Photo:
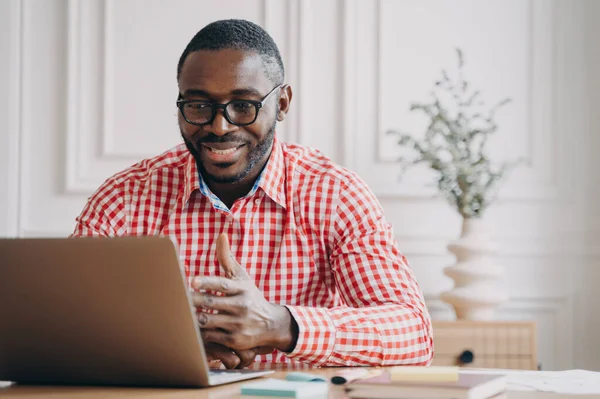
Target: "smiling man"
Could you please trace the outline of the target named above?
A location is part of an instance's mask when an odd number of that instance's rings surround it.
[[[285,119],[292,101],[292,88],[284,82],[284,68],[279,51],[268,33],[249,21],[225,20],[211,23],[196,34],[182,54],[177,68],[179,124],[184,143],[154,158],[144,160],[107,180],[93,195],[78,218],[74,236],[168,235],[178,241],[180,257],[190,278],[199,323],[209,357],[222,362],[227,368],[244,367],[253,362],[285,362],[295,359],[315,365],[356,365],[429,364],[433,355],[431,321],[420,290],[410,266],[398,248],[391,229],[375,196],[357,175],[336,164],[316,150],[279,141],[275,134],[277,123]]]

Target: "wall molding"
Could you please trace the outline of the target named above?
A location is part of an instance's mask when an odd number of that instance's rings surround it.
[[[583,240],[573,236],[551,238],[547,237],[495,237],[500,249],[497,256],[504,258],[552,258],[561,257],[576,258],[585,257],[600,257],[600,244],[590,245],[591,238]],[[445,257],[453,256],[446,248],[449,242],[454,240],[458,237],[415,236],[397,235],[395,237],[399,245],[400,250],[407,256]]]
[[[80,31],[82,3],[76,0],[69,0],[67,4],[68,9],[67,47],[67,118],[65,172],[65,194],[84,194],[92,191],[98,186],[81,175],[82,150],[81,139],[83,131],[80,118],[81,90],[81,36]]]
[[[287,22],[284,31],[285,40],[280,47],[286,68],[286,75],[285,82],[301,91],[301,85],[305,82],[304,77],[305,71],[303,69],[303,52],[306,41],[302,34],[302,26],[303,20],[306,16],[306,2],[299,0],[287,0],[285,4],[284,14],[282,18]],[[302,138],[301,124],[302,116],[303,104],[301,100],[293,102],[295,111],[287,114],[283,127],[285,140],[291,142],[301,142]],[[278,134],[281,130],[279,127]]]
[[[5,62],[7,67],[6,86],[8,90],[1,94],[7,96],[6,120],[2,121],[4,131],[0,140],[3,147],[0,151],[3,155],[2,168],[6,169],[5,181],[6,185],[2,187],[6,206],[1,210],[2,214],[0,218],[0,235],[10,237],[19,235],[23,219],[23,191],[22,172],[23,168],[22,119],[23,100],[22,95],[23,69],[23,0],[10,0],[4,7],[8,8],[7,19],[8,23],[5,28],[8,48],[8,56]]]
[[[557,38],[553,33],[557,25],[565,23],[555,9],[556,1],[528,0],[530,14],[529,75],[531,75],[528,101],[532,114],[529,122],[527,151],[530,155],[530,167],[520,167],[520,173],[525,176],[522,181],[509,178],[498,194],[501,200],[518,201],[560,201],[566,190],[561,190],[563,182],[558,173],[561,166],[553,163],[553,157],[561,141],[552,120],[548,115],[554,115],[560,105],[555,103],[552,96],[556,88],[556,76],[553,65],[557,62],[567,62],[556,57]],[[376,102],[375,125],[378,141],[382,134],[381,112],[382,90],[381,66],[383,25],[381,15],[384,11],[382,6],[383,0],[378,0],[364,5],[348,0],[344,0],[344,54],[356,54],[367,49],[366,41],[374,41],[376,55],[373,68],[377,72],[378,82],[375,89],[374,98]],[[431,176],[427,170],[416,171],[412,178],[406,178],[402,183],[390,184],[390,176],[400,176],[400,167],[394,162],[382,161],[379,152],[379,144],[375,145],[370,165],[366,167],[356,165],[353,159],[359,158],[357,152],[366,150],[363,145],[345,145],[344,164],[356,170],[367,179],[377,195],[385,198],[400,199],[406,198],[427,199],[435,196],[437,192],[435,187],[424,183]],[[353,62],[345,62],[344,73],[345,98],[344,107],[344,131],[346,142],[352,143],[361,141],[355,120],[358,114],[356,98],[370,98],[356,84],[358,71]],[[368,21],[363,24],[355,24],[355,14],[359,14]],[[551,140],[547,140],[549,131]],[[375,18],[372,23],[368,18]]]
[[[60,230],[43,229],[31,228],[26,228],[21,231],[21,237],[26,238],[62,238],[67,237],[73,232],[71,231],[68,232]]]
[[[342,101],[343,107],[340,113],[343,147],[343,151],[341,158],[341,162],[347,167],[351,169],[355,169],[355,159],[354,155],[356,150],[354,137],[356,126],[356,113],[347,110],[355,110],[357,106],[356,88],[358,79],[356,62],[357,50],[357,30],[358,18],[357,3],[354,1],[343,0],[343,9],[341,22],[342,26],[343,50],[343,65],[341,86],[343,91],[342,96]],[[348,136],[350,132],[352,137]]]
[[[499,313],[506,312],[510,313],[514,311],[517,313],[522,313],[528,311],[537,312],[550,313],[556,316],[566,316],[573,304],[572,298],[568,296],[540,296],[536,297],[522,296],[511,296],[508,301],[498,307]],[[438,295],[425,293],[424,297],[428,308],[432,314],[432,319],[439,320],[453,320],[455,317],[450,305],[441,300]],[[511,317],[510,319],[518,320],[518,318]]]
[[[115,58],[113,53],[115,28],[112,16],[115,0],[101,0],[103,4],[102,42],[103,54],[102,58],[103,80],[103,104],[104,114],[100,136],[102,141],[100,153],[100,158],[105,159],[125,159],[135,161],[140,159],[147,158],[153,155],[143,151],[133,151],[129,148],[123,149],[116,144],[119,130],[114,121],[112,110],[110,103],[114,97],[114,85],[113,68],[115,64]],[[261,16],[259,23],[262,26],[266,26],[268,13],[267,7],[271,4],[268,0],[258,0],[261,8],[259,12]]]
[[[153,155],[133,148],[121,148],[116,145],[119,129],[115,124],[111,103],[115,95],[114,74],[115,57],[114,53],[115,29],[113,16],[114,0],[91,0],[87,2],[67,0],[68,20],[67,39],[68,45],[67,120],[65,172],[65,194],[82,195],[92,193],[103,182],[93,172],[99,164],[128,165]],[[286,56],[288,64],[288,77],[300,87],[309,61],[303,58],[308,41],[305,37],[308,29],[302,29],[302,20],[308,18],[308,5],[298,0],[289,0],[282,5],[272,0],[258,0],[261,7],[259,23],[264,26],[272,25],[274,30],[282,28],[285,39],[283,51]],[[289,116],[284,129],[291,141],[301,141],[301,123],[302,97],[300,97],[297,115]],[[88,156],[90,144],[96,150],[93,157]],[[276,25],[277,19],[285,19],[285,24]],[[81,114],[97,119],[91,121]]]

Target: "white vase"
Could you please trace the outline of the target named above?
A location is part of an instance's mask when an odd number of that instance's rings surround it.
[[[468,320],[493,320],[496,307],[509,298],[506,292],[500,288],[499,280],[503,273],[503,268],[494,262],[493,255],[497,253],[498,249],[497,245],[492,241],[484,223],[481,219],[468,219],[464,218],[462,226],[462,233],[458,240],[449,243],[448,250],[456,256],[456,264],[445,268],[443,273],[453,279],[455,284],[452,290],[441,293],[441,299],[453,306],[457,319]]]

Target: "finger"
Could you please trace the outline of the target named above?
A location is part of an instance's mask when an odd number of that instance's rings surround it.
[[[218,296],[205,293],[193,293],[192,298],[194,306],[205,309],[209,309],[218,311],[221,313],[240,315],[246,314],[250,306],[247,300],[245,300],[240,296]]]
[[[240,362],[237,366],[236,368],[238,369],[242,369],[246,367],[247,367],[253,363],[257,354],[257,352],[255,348],[250,348],[252,349],[244,350],[234,351],[240,360]]]
[[[204,328],[200,331],[202,339],[204,343],[214,343],[219,344],[225,346],[231,341],[230,334],[229,332],[220,329],[214,328]],[[241,350],[244,348],[235,348]]]
[[[223,364],[220,359],[210,359],[208,363],[209,363],[209,368],[214,369],[220,369],[222,364]]]
[[[255,343],[249,339],[245,339],[238,334],[234,333],[237,331],[228,331],[220,329],[201,329],[201,335],[204,342],[212,342],[220,344],[229,348],[236,351],[241,350],[246,350],[254,347]]]
[[[203,312],[198,312],[197,317],[198,323],[202,330],[217,329],[222,329],[228,332],[232,332],[240,328],[238,320],[238,317],[224,314],[210,314]]]
[[[256,352],[261,355],[270,354],[274,352],[275,350],[276,349],[272,347],[260,346],[255,348]]]
[[[198,277],[194,279],[193,284],[194,289],[200,289],[210,291],[220,292],[229,295],[234,295],[240,293],[244,287],[240,283],[235,280],[223,277],[209,276],[204,277]]]
[[[228,348],[224,346],[214,343],[205,344],[205,350],[207,354],[210,358],[220,360],[227,369],[234,369],[240,364],[241,360],[235,353]]]
[[[245,269],[237,262],[235,258],[231,252],[227,236],[224,232],[217,238],[217,245],[216,252],[218,261],[221,266],[225,271],[227,276],[231,278],[236,279],[249,280],[250,278]]]

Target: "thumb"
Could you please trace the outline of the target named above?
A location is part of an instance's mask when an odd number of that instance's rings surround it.
[[[225,270],[226,274],[229,278],[246,280],[250,278],[246,271],[235,259],[231,252],[227,236],[225,233],[219,235],[217,242],[217,247],[216,249],[217,259],[222,268]]]

